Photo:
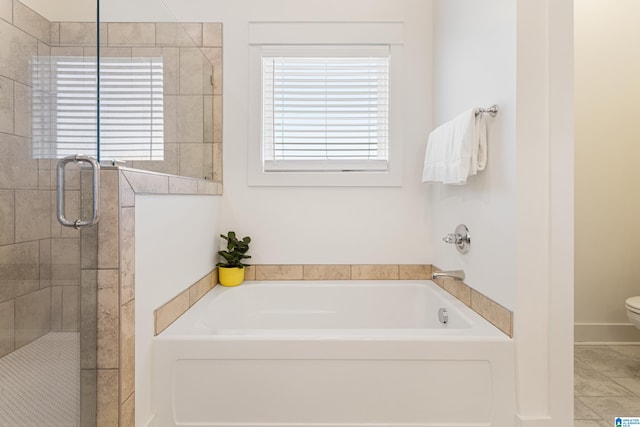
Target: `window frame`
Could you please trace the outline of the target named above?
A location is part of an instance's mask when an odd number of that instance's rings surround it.
[[[248,159],[248,186],[364,186],[397,187],[402,186],[402,116],[403,74],[403,24],[396,22],[379,22],[373,23],[351,22],[329,23],[273,23],[255,22],[249,24],[249,106]],[[356,52],[376,47],[388,50],[390,59],[389,66],[389,125],[388,146],[389,154],[387,170],[296,171],[265,171],[263,157],[262,112],[262,60],[263,50],[271,51],[278,47],[283,47],[292,52],[298,50],[301,56],[310,51],[332,51],[343,50],[348,57],[349,48]]]

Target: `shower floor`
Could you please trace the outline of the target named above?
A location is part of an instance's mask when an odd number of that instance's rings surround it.
[[[0,426],[21,426],[74,427],[79,425],[79,333],[51,332],[0,359]]]

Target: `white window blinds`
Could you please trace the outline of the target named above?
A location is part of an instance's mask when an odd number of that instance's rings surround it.
[[[163,67],[162,57],[152,58],[100,58],[100,155],[101,159],[136,160],[164,160]],[[79,153],[96,156],[97,138],[97,86],[96,58],[84,57],[39,57],[34,59],[33,122],[33,158],[58,158]]]
[[[389,59],[388,49],[377,47],[373,49],[349,49],[341,51],[339,55],[332,54],[310,55],[263,51],[262,59],[263,79],[263,118],[262,125],[263,163],[265,171],[387,171],[389,152]]]

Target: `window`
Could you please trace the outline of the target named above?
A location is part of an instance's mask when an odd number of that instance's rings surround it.
[[[249,23],[249,88],[250,100],[249,123],[249,185],[266,186],[400,186],[402,178],[402,118],[401,107],[403,80],[403,24],[390,22],[368,23],[359,22],[321,23],[270,23]]]
[[[152,58],[100,58],[100,155],[102,159],[135,160],[164,160],[163,71],[162,57]],[[39,57],[34,59],[33,76],[33,158],[58,158],[80,153],[97,157],[97,96],[96,92],[97,76],[97,62],[95,57]]]
[[[349,49],[332,52],[330,57],[326,52],[320,52],[315,56],[310,56],[308,50],[302,58],[285,48],[263,50],[262,58],[263,86],[262,143],[264,171],[386,171],[388,158],[389,114],[389,48]]]

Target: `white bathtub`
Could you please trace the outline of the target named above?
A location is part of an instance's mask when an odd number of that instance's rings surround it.
[[[515,413],[514,360],[512,340],[431,281],[380,281],[306,282],[252,282],[233,288],[216,287],[153,341],[153,407],[157,426],[295,427],[318,426],[326,427],[513,426]],[[447,308],[449,321],[444,325],[437,320],[439,308]]]

